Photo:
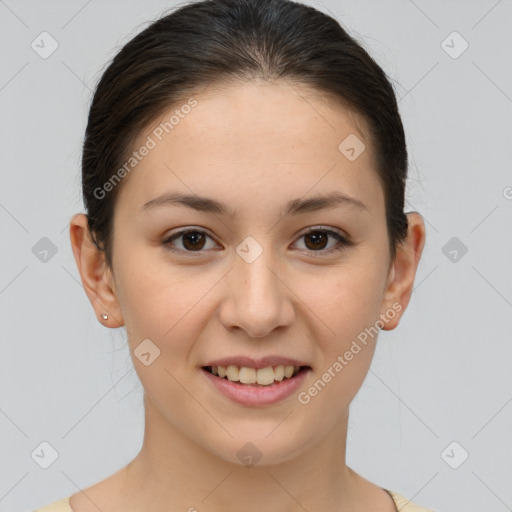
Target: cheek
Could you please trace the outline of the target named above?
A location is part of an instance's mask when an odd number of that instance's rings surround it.
[[[330,329],[325,329],[326,338],[331,338],[341,342],[345,342],[355,337],[368,326],[373,325],[378,318],[383,297],[382,292],[383,288],[384,276],[382,268],[378,265],[364,262],[354,265],[335,268],[329,277],[321,276],[316,284],[309,281],[308,286],[304,291],[305,300]]]
[[[172,404],[176,411],[183,411],[190,407],[187,403],[180,383],[186,382],[192,368],[189,356],[194,344],[204,326],[204,320],[207,316],[205,295],[218,279],[213,275],[198,276],[190,269],[155,262],[151,265],[143,264],[144,260],[135,256],[126,259],[119,266],[119,274],[122,281],[122,293],[120,300],[128,336],[134,367],[144,388],[153,398],[155,404]],[[169,408],[163,405],[162,414]]]
[[[336,268],[330,280],[322,279],[323,286],[310,286],[307,297],[310,307],[323,322],[316,322],[322,327],[316,342],[321,346],[322,358],[322,367],[319,372],[330,372],[323,380],[334,383],[329,385],[333,393],[351,399],[358,390],[368,371],[374,352],[378,334],[378,322],[382,300],[382,284],[384,279],[382,267],[362,260],[359,265],[351,265],[348,269]]]
[[[162,258],[157,261],[146,258],[141,254],[133,254],[118,263],[118,276],[121,283],[119,297],[126,327],[133,350],[144,339],[149,338],[155,343],[164,355],[168,352],[175,356],[183,356],[190,348],[191,340],[195,340],[203,326],[202,322],[208,318],[204,308],[208,304],[207,295],[219,279],[215,271],[201,271],[199,266],[177,266]]]
[[[323,427],[328,430],[335,422],[339,421],[366,378],[375,350],[378,333],[375,323],[379,319],[380,301],[378,290],[381,275],[366,266],[356,271],[353,266],[348,273],[340,272],[330,280],[330,284],[323,293],[317,292],[309,295],[310,306],[322,321],[316,321],[318,328],[316,341],[320,354],[320,363],[316,370],[316,379],[312,381],[310,386],[304,389],[299,401],[305,408],[305,413],[324,417]]]

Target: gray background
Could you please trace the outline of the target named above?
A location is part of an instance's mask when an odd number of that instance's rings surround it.
[[[397,331],[382,332],[373,364],[364,386],[352,404],[347,463],[369,479],[440,512],[512,511],[512,314],[511,219],[512,207],[511,140],[512,86],[512,4],[511,0],[451,1],[330,1],[308,3],[333,14],[358,38],[394,80],[407,135],[411,161],[407,208],[421,211],[427,223],[427,242],[410,305]],[[130,461],[140,449],[143,431],[142,392],[127,351],[124,329],[110,330],[100,326],[81,285],[69,243],[68,222],[73,213],[83,211],[79,187],[80,152],[91,93],[108,61],[129,39],[176,2],[166,1],[52,1],[0,0],[1,68],[0,72],[1,156],[0,219],[2,258],[0,273],[1,342],[0,375],[0,511],[25,511],[71,494],[108,476]],[[45,30],[59,43],[56,51],[44,60],[30,45]],[[45,441],[58,452],[58,459],[46,470],[34,454]],[[43,237],[50,239],[57,252],[41,261],[40,245]],[[470,46],[462,53],[464,41],[451,33],[457,31]]]

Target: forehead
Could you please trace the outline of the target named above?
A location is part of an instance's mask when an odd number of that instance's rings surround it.
[[[199,142],[206,144],[220,140],[225,141],[221,149],[232,152],[238,150],[241,154],[253,157],[259,154],[257,149],[248,137],[252,136],[261,143],[265,143],[267,150],[275,149],[280,152],[290,148],[296,151],[318,149],[323,152],[327,149],[337,149],[339,138],[351,134],[357,135],[361,139],[368,139],[365,124],[355,111],[341,105],[341,100],[335,101],[333,96],[328,96],[304,85],[282,80],[277,82],[268,83],[260,80],[255,82],[237,82],[216,84],[201,90],[196,94],[192,94],[163,113],[151,126],[158,128],[161,124],[166,136],[165,125],[172,119],[172,134],[183,142],[193,145]],[[192,97],[197,104],[192,108],[187,107]],[[151,131],[147,128],[143,135]],[[171,136],[168,141],[172,145]],[[305,144],[309,141],[315,144]],[[248,155],[245,150],[251,150]]]
[[[137,165],[135,172],[130,172],[127,195],[139,203],[167,190],[212,195],[212,190],[220,193],[258,197],[265,202],[273,198],[304,196],[310,190],[320,192],[335,189],[354,196],[364,197],[375,202],[382,199],[378,178],[374,166],[371,142],[367,136],[365,124],[357,114],[309,88],[288,82],[282,81],[278,83],[257,82],[217,85],[202,90],[165,111],[140,134],[134,149],[149,143],[152,147]],[[358,154],[355,159],[346,157],[347,144],[354,147]]]

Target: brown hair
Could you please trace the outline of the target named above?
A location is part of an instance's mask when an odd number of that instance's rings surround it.
[[[384,191],[387,225],[391,255],[394,260],[397,245],[407,236],[407,220],[404,210],[404,196],[407,173],[407,152],[404,132],[393,88],[385,73],[361,45],[347,33],[335,19],[309,6],[288,0],[213,0],[195,2],[182,6],[154,22],[128,42],[115,56],[97,84],[89,113],[82,155],[82,191],[91,235],[97,247],[104,251],[107,264],[112,267],[112,229],[114,208],[122,183],[105,193],[104,186],[124,163],[141,131],[166,110],[200,88],[214,83],[233,80],[268,80],[289,79],[308,86],[330,98],[336,98],[356,111],[368,124],[377,169]]]

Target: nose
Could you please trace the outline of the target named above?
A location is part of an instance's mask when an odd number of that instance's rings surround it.
[[[241,329],[246,332],[247,336],[256,338],[269,336],[276,328],[283,328],[292,324],[295,314],[292,300],[293,294],[285,279],[280,267],[272,257],[270,249],[265,248],[255,261],[249,262],[236,255],[234,266],[225,279],[224,299],[220,308],[220,318],[222,323],[228,330]]]

